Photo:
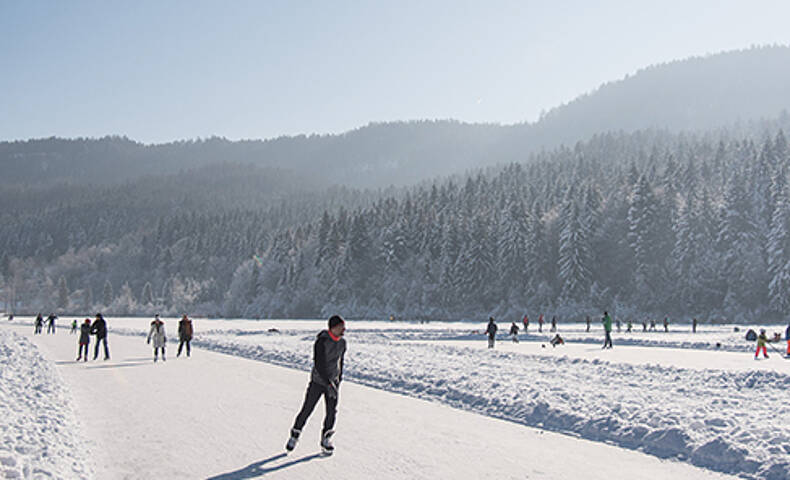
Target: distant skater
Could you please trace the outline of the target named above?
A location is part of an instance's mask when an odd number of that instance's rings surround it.
[[[696,333],[697,327],[697,320],[698,319],[694,318],[692,320],[692,333]]]
[[[619,318],[617,318],[615,322],[616,328],[618,333],[621,332],[621,322]]]
[[[586,317],[586,332],[590,332],[591,326],[591,319],[589,315],[587,316]]]
[[[161,350],[162,360],[166,361],[165,351],[166,341],[167,341],[164,323],[157,314],[151,323],[151,327],[148,334],[147,343],[150,344],[153,338],[153,344],[154,356],[153,361],[157,363],[159,350]]]
[[[526,335],[528,333],[529,321],[528,316],[526,315],[524,315],[522,323],[523,323],[524,331]]]
[[[656,323],[654,319],[651,319],[650,322],[650,331],[656,331]]]
[[[75,334],[77,331],[78,327],[78,323],[77,319],[74,319],[71,324],[71,327],[70,334]]]
[[[551,332],[556,332],[557,330],[557,317],[555,316],[553,316],[551,322]]]
[[[605,340],[604,344],[602,348],[605,349],[607,348],[612,349],[611,329],[612,331],[612,320],[607,311],[605,311],[602,320],[603,325],[605,332]]]
[[[107,340],[108,331],[106,322],[101,313],[97,313],[94,321],[91,327],[91,333],[96,335],[96,340],[93,359],[96,360],[98,356],[100,343],[103,343],[104,349],[104,360],[109,360],[110,358]]]
[[[78,356],[76,361],[80,361],[82,358],[86,363],[88,360],[88,351],[90,339],[91,329],[91,324],[90,319],[86,318],[83,323],[80,327],[80,336],[78,342]]]
[[[785,337],[787,342],[787,356],[790,357],[790,323],[789,323],[785,333]]]
[[[626,333],[631,333],[632,331],[632,321],[629,319],[626,324]]]
[[[39,313],[36,318],[34,322],[34,334],[40,334],[42,333],[43,325],[43,317],[41,313]]]
[[[539,331],[540,332],[542,332],[542,329],[544,322],[543,314],[540,314],[538,319]]]
[[[646,320],[644,320],[640,323],[642,323],[643,331],[644,332],[648,331],[647,330],[647,324]]]
[[[177,352],[177,358],[181,354],[183,345],[186,345],[186,356],[190,357],[191,353],[191,349],[190,344],[193,334],[193,327],[192,322],[185,313],[179,323],[178,329],[179,337],[179,344]]]
[[[769,358],[767,354],[767,348],[766,346],[769,341],[767,337],[765,329],[761,329],[759,334],[757,338],[757,348],[754,356],[755,360],[758,359],[758,355],[761,349],[763,353],[764,358]]]
[[[334,433],[333,427],[335,422],[339,393],[339,387],[342,380],[344,356],[346,349],[346,342],[344,338],[345,322],[340,316],[334,315],[328,321],[329,328],[319,333],[313,347],[313,367],[311,371],[310,380],[302,407],[296,418],[286,445],[286,451],[292,451],[295,447],[305,424],[322,395],[325,403],[325,414],[320,443],[322,450],[325,454],[333,454],[334,448],[331,440]]]
[[[663,325],[665,332],[668,332],[669,322],[668,317],[665,317],[663,321]]]
[[[494,348],[495,344],[495,338],[498,327],[495,323],[493,317],[489,317],[489,322],[486,329],[486,333],[488,336],[488,348],[490,349]]]
[[[512,322],[509,333],[512,337],[512,342],[515,343],[519,343],[518,335],[519,331],[519,327],[517,326],[515,322]]]
[[[47,321],[47,334],[51,334],[49,333],[55,334],[55,322],[58,317],[53,313],[48,316]]]

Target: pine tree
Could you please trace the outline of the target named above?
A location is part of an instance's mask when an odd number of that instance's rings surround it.
[[[331,247],[329,242],[332,226],[332,222],[328,212],[324,210],[318,232],[318,250],[315,263],[316,266],[320,265],[325,258],[331,255]]]
[[[509,203],[501,217],[498,238],[498,256],[497,271],[499,272],[501,285],[500,290],[505,294],[510,291],[518,292],[523,294],[526,290],[526,271],[527,265],[526,261],[528,241],[528,224],[530,220],[527,212],[524,208],[523,203],[512,196]]]
[[[104,307],[111,305],[114,299],[113,290],[112,286],[109,280],[106,280],[103,289],[102,298]]]
[[[61,276],[58,282],[58,307],[61,311],[65,309],[68,305],[69,294],[69,290],[67,286],[66,280],[64,276]]]
[[[659,219],[657,211],[657,201],[646,179],[643,175],[633,189],[628,214],[628,220],[629,228],[627,238],[634,255],[635,266],[634,277],[634,286],[635,302],[646,308],[650,308],[658,302],[655,293],[660,290],[657,284],[660,275],[659,262],[660,249],[659,238]]]
[[[466,240],[457,261],[455,270],[457,273],[456,284],[460,295],[472,301],[470,303],[484,309],[490,308],[493,301],[491,280],[492,278],[494,262],[487,226],[483,217],[479,216],[474,219],[471,234]]]
[[[93,289],[89,286],[84,290],[83,301],[83,307],[85,311],[91,311],[94,305],[93,298]]]
[[[569,200],[564,209],[562,222],[563,224],[559,239],[559,248],[558,271],[562,298],[572,300],[583,300],[589,295],[591,283],[589,233],[585,224],[581,219],[578,205],[574,200]]]
[[[154,301],[152,289],[150,282],[146,282],[143,288],[141,296],[141,303],[144,305],[153,305]]]
[[[784,315],[790,312],[790,206],[787,201],[783,187],[777,187],[775,195],[776,202],[772,219],[772,227],[768,237],[767,251],[768,255],[767,263],[770,277],[768,297],[772,309]]]

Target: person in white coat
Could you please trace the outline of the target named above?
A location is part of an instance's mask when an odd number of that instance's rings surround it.
[[[166,340],[167,342],[164,323],[157,314],[152,322],[147,341],[149,345],[153,339],[154,358],[154,362],[157,362],[159,349],[161,349],[162,356],[162,360],[166,362],[165,352]]]

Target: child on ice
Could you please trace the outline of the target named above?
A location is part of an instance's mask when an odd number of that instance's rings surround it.
[[[758,355],[761,349],[763,353],[764,358],[768,358],[766,345],[769,341],[766,335],[765,329],[761,329],[758,337],[757,338],[757,347],[754,358],[758,360]]]
[[[86,362],[88,359],[88,348],[91,332],[91,324],[90,319],[86,318],[84,322],[80,328],[80,336],[78,342],[78,356],[76,360],[79,361],[84,358]],[[83,356],[83,350],[84,352],[84,357]]]
[[[514,323],[516,322],[512,322],[509,333],[512,337],[513,344],[514,343],[519,343],[518,335],[519,331],[519,327]]]

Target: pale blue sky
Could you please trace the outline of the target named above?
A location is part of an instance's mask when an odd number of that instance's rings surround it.
[[[528,1],[260,1],[75,1],[0,0],[0,141],[55,136],[69,137],[119,134],[148,143],[217,135],[232,138],[267,138],[285,134],[342,132],[374,121],[449,118],[470,122],[512,123],[535,120],[540,112],[650,64],[765,43],[790,44],[789,1]]]

